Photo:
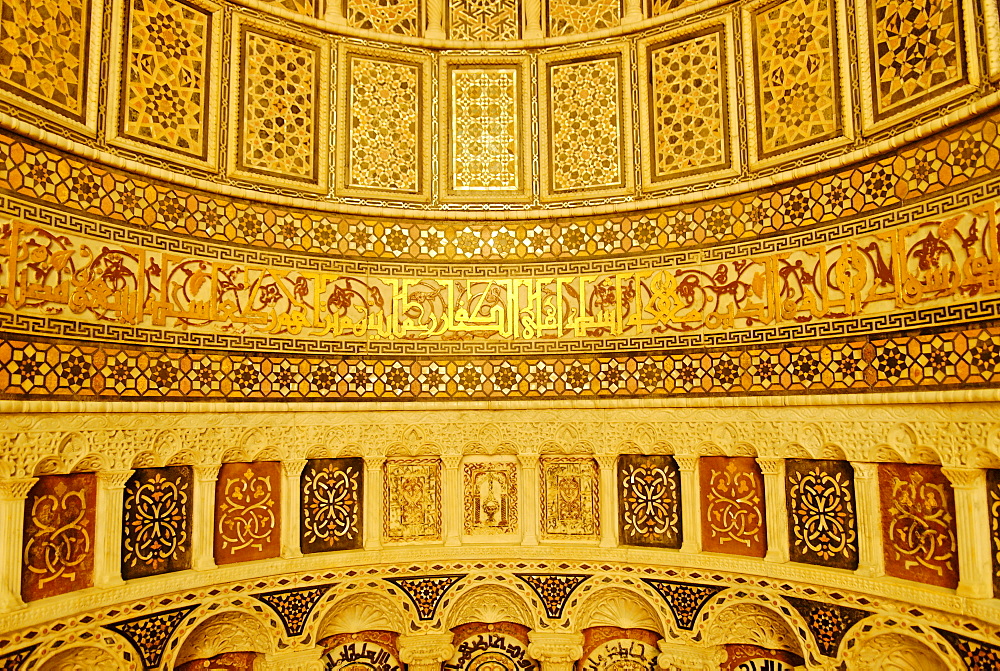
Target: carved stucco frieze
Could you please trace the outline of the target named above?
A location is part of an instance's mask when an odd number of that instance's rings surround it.
[[[486,426],[477,413],[447,408],[433,411],[297,412],[293,419],[271,411],[176,413],[41,413],[28,415],[0,414],[0,474],[16,477],[87,470],[120,470],[135,466],[186,463],[218,464],[228,461],[305,459],[321,449],[325,456],[384,455],[414,456],[487,453],[542,454],[615,454],[654,450],[682,457],[715,454],[768,458],[837,458],[855,461],[900,461],[984,468],[1000,465],[1000,414],[996,404],[968,404],[858,405],[848,410],[842,407],[793,407],[784,412],[768,407],[726,408],[647,408],[635,407],[498,410]]]

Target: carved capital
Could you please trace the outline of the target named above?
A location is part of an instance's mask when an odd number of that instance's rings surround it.
[[[784,475],[784,459],[757,457],[756,461],[763,475]]]
[[[519,453],[517,456],[518,462],[523,469],[537,469],[539,466],[540,455],[536,453]]]
[[[594,457],[601,469],[614,469],[617,463],[618,458],[618,454],[599,454]]]
[[[366,469],[370,471],[380,471],[382,468],[386,460],[385,456],[381,455],[365,455],[363,458]]]
[[[407,635],[401,635],[398,640],[400,660],[409,665],[423,666],[438,664],[448,660],[454,655],[455,649],[452,644],[453,636],[452,631]]]
[[[529,640],[528,654],[545,666],[558,665],[571,665],[583,655],[583,635],[579,633],[549,632],[540,631],[530,631]]]
[[[697,647],[692,644],[675,643],[660,639],[657,644],[661,652],[657,657],[657,662],[660,668],[669,671],[715,671],[726,659],[725,647],[721,646]]]
[[[442,464],[445,469],[456,469],[460,467],[464,455],[460,454],[442,454],[441,456]]]
[[[296,459],[294,460],[283,460],[281,463],[282,475],[285,477],[300,477],[308,461],[304,459]]]
[[[950,467],[942,467],[942,472],[956,489],[985,489],[986,485],[986,473],[985,469],[961,467],[956,468]]]
[[[29,478],[11,478],[0,480],[0,500],[9,501],[22,501],[26,499],[27,495],[31,488],[38,480],[38,478],[31,477]]]
[[[877,479],[878,475],[878,463],[860,462],[852,462],[854,473],[856,479]]]
[[[97,473],[97,481],[99,487],[111,490],[119,489],[123,489],[126,483],[133,474],[132,470],[122,471],[117,470],[115,471],[101,471]]]
[[[695,471],[698,467],[699,456],[681,455],[674,455],[674,459],[677,464],[679,470],[684,471]]]
[[[220,467],[217,465],[196,465],[192,467],[195,481],[200,483],[211,482],[213,483],[217,481]]]

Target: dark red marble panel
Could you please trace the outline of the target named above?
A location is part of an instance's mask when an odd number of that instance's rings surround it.
[[[701,457],[700,465],[702,537],[703,549],[707,551],[763,558],[767,550],[763,477],[755,459],[746,457]]]
[[[216,563],[223,564],[273,558],[280,556],[280,502],[281,468],[278,462],[245,463],[225,464],[221,467],[216,490],[215,527],[214,548]]]
[[[879,466],[882,527],[886,572],[890,576],[953,589],[957,587],[959,576],[957,537],[955,526],[955,506],[952,486],[938,466],[890,463]]]
[[[988,504],[990,516],[991,555],[994,597],[1000,598],[1000,470],[989,470],[987,478],[988,485]]]
[[[25,501],[21,593],[24,601],[32,601],[93,586],[94,569],[95,511],[97,490],[96,475],[92,473],[70,475],[42,476],[32,488]]]

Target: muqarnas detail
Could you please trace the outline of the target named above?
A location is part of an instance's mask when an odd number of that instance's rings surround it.
[[[790,557],[792,561],[852,570],[858,567],[858,544],[852,467],[848,462],[792,459],[785,462]]]
[[[175,467],[138,469],[126,484],[123,501],[122,563],[121,570],[123,578],[130,579],[188,569],[191,565],[191,531],[192,469],[188,465]]]
[[[618,477],[620,538],[621,544],[672,548],[677,549],[681,547],[682,537],[680,521],[680,479],[677,465],[671,456],[639,455],[622,455],[618,462]]]
[[[301,476],[301,548],[304,553],[310,553],[361,548],[363,542],[362,521],[363,480],[364,464],[361,458],[308,460]]]

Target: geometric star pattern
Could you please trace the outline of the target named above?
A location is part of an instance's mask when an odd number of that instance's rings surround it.
[[[121,622],[105,626],[105,628],[115,631],[125,637],[133,644],[140,655],[146,669],[150,669],[158,666],[171,636],[183,619],[196,609],[198,605],[194,605],[134,618]]]

